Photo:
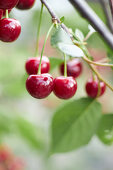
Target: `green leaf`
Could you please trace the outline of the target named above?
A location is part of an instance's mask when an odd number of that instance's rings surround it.
[[[60,42],[64,42],[68,44],[72,44],[72,42],[69,36],[61,27],[60,25],[58,28],[56,28],[52,36],[51,37],[51,45],[55,47],[57,47],[57,44]]]
[[[49,59],[51,64],[51,71],[64,62],[64,60],[63,59],[50,57]]]
[[[65,19],[64,15],[63,17],[60,18],[61,23],[63,23]]]
[[[52,134],[51,149],[51,153],[58,153],[71,151],[87,144],[91,139],[94,134],[95,134],[97,126],[101,116],[101,106],[96,100],[88,98],[82,98],[82,99],[71,101],[68,103],[67,103],[55,112],[54,117],[53,115],[51,130],[52,128]]]
[[[97,135],[101,141],[105,144],[109,145],[113,144],[113,114],[106,114],[104,115],[103,115],[100,121],[99,126],[97,131]]]
[[[42,135],[43,134],[44,136],[44,133],[39,131],[41,130],[38,129],[38,128],[28,121],[20,117],[16,120],[16,125],[20,134],[23,138],[24,139],[29,143],[27,144],[29,144],[36,149],[43,149],[44,145],[44,139]]]
[[[83,51],[77,46],[63,43],[58,43],[58,48],[64,53],[72,57],[83,57],[84,55]]]
[[[78,29],[75,30],[75,35],[78,40],[83,41],[84,39],[84,34]]]

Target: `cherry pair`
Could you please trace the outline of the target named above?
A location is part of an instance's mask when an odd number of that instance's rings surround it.
[[[20,9],[27,9],[31,8],[34,4],[35,0],[0,0],[0,9],[4,9],[5,10],[14,8],[15,6]]]
[[[53,78],[50,74],[44,73],[46,74],[36,75],[30,75],[27,80],[26,82],[26,86],[27,90],[30,94],[32,96],[35,98],[41,99],[46,97],[49,96],[52,91],[53,91],[56,96],[62,99],[68,99],[74,96],[75,93],[77,89],[77,84],[73,77],[62,77],[64,76],[58,77],[54,79]]]
[[[19,36],[21,31],[21,26],[19,22],[20,21],[14,20],[16,19],[6,18],[2,19],[2,17],[6,14],[6,10],[8,10],[8,12],[10,12],[12,8],[16,6],[18,2],[18,0],[0,0],[0,40],[4,42],[12,42],[16,40]]]
[[[26,68],[27,73],[30,74],[26,82],[26,87],[28,91],[31,95],[32,96],[39,99],[47,97],[52,91],[53,91],[56,96],[62,99],[68,99],[72,97],[75,93],[77,89],[77,84],[73,77],[65,77],[61,76],[54,79],[53,78],[50,74],[47,74],[50,68],[50,65],[49,60],[47,57],[43,56],[42,58],[41,69],[41,75],[36,75],[38,71],[39,64],[40,58],[32,58],[28,59],[25,66]]]
[[[16,40],[19,36],[21,32],[21,26],[19,22],[15,19],[10,18],[6,18],[2,19],[2,18],[5,14],[7,9],[10,13],[10,10],[16,6],[17,8],[22,9],[28,9],[32,7],[35,1],[36,0],[0,0],[0,40],[4,42],[12,42]]]

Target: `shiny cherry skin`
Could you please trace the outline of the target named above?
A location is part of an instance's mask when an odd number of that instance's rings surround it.
[[[35,75],[30,75],[26,81],[26,88],[30,95],[35,98],[40,99],[46,98],[46,97],[50,95],[50,94],[53,90],[53,84],[54,86],[53,81],[53,77],[49,74],[45,73],[47,74]]]
[[[2,19],[3,14],[3,10],[1,8],[0,10],[0,19]]]
[[[75,94],[77,89],[77,84],[76,80],[72,77],[65,77],[61,76],[54,79],[54,87],[53,91],[56,96],[61,99],[68,99],[72,98]]]
[[[19,0],[0,0],[0,9],[10,9],[14,8],[17,4]]]
[[[40,57],[35,57],[33,58],[29,58],[26,63],[25,66],[26,71],[29,75],[36,74],[37,74],[39,66],[40,61]],[[48,73],[50,69],[50,62],[48,58],[49,57],[44,56],[42,57],[41,68],[41,73]]]
[[[21,26],[19,22],[19,21],[16,20],[11,18],[5,18],[1,20],[0,21],[0,40],[4,42],[12,42],[16,40],[19,36],[21,32]]]
[[[86,84],[86,91],[89,97],[94,98],[96,98],[98,93],[98,81],[97,80],[93,80],[93,78],[91,78],[91,80],[90,78]],[[106,89],[106,86],[104,82],[100,82],[100,95],[98,96],[102,96],[104,93]]]
[[[35,0],[19,0],[19,1],[16,7],[19,9],[24,10],[32,8],[33,4],[34,6]]]
[[[72,77],[76,78],[81,74],[82,70],[82,65],[79,59],[73,59],[67,62],[67,74],[68,76],[72,76]],[[64,74],[64,62],[60,67],[60,71],[63,76]]]

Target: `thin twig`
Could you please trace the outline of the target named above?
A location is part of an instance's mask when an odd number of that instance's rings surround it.
[[[84,60],[91,64],[98,66],[113,67],[113,64],[104,63],[96,62],[90,60],[86,57],[84,57]]]

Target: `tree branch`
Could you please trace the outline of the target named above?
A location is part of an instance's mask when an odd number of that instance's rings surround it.
[[[87,19],[97,32],[99,32],[99,33],[109,45],[113,50],[113,36],[112,34],[101,20],[96,14],[89,6],[85,1],[81,0],[69,0],[74,7],[78,10],[85,19]]]
[[[106,20],[107,24],[113,34],[113,26],[112,17],[109,5],[109,2],[105,0],[100,0],[100,2],[103,8],[104,14],[105,12]]]
[[[113,18],[113,0],[109,0],[109,3],[111,8],[112,20]]]

